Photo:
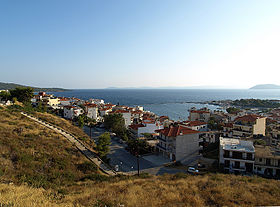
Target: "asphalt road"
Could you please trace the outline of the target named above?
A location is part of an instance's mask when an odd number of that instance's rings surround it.
[[[126,145],[118,142],[119,138],[112,138],[111,140],[110,151],[108,155],[107,155],[110,159],[110,163],[113,167],[117,165],[119,171],[133,173],[137,173],[137,157],[134,156],[127,151],[125,149]],[[156,175],[165,174],[163,173],[174,174],[180,172],[184,172],[184,170],[176,169],[157,165],[151,162],[140,157],[139,160],[140,167],[140,171]],[[96,143],[98,139],[98,138],[101,134],[105,132],[105,130],[101,128],[92,128],[92,138]],[[89,129],[88,127],[84,127],[84,131],[88,134],[89,134]]]

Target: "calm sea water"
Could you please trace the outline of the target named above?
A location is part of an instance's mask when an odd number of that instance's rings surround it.
[[[86,89],[82,90],[75,90],[63,92],[55,92],[55,96],[74,97],[86,100],[91,98],[104,99],[105,102],[110,102],[116,104],[118,103],[122,105],[134,106],[139,105],[144,106],[145,110],[151,111],[159,115],[166,115],[175,120],[186,120],[188,116],[188,110],[192,107],[200,108],[206,106],[212,110],[217,109],[217,106],[203,104],[187,103],[185,102],[199,102],[215,100],[223,100],[228,99],[232,100],[244,98],[273,99],[280,99],[280,90],[264,90],[224,89],[154,89]]]

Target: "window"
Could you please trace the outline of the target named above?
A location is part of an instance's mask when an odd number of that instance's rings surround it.
[[[258,166],[257,171],[261,171],[261,168],[259,167]]]
[[[271,159],[267,158],[266,161],[266,165],[269,165],[267,166],[271,165]]]
[[[259,162],[262,162],[262,158],[259,158]]]

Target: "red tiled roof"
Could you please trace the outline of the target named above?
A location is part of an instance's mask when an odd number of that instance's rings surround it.
[[[211,113],[208,111],[196,110],[192,110],[189,112],[194,113],[201,113],[199,114],[204,113]]]
[[[136,130],[138,130],[139,127],[146,127],[142,124],[133,124],[128,126],[131,127],[129,128]]]
[[[206,125],[207,123],[206,122],[196,121],[189,121],[185,123],[187,126],[197,126]]]
[[[84,104],[84,105],[89,108],[94,107],[94,108],[98,107],[97,104],[87,103]]]
[[[173,126],[169,126],[171,127],[159,130],[155,130],[158,132],[159,132],[164,135],[170,137],[175,137],[180,135],[180,134],[184,135],[188,134],[192,134],[201,133],[198,131],[192,130],[186,127],[180,126],[180,125],[175,127]]]
[[[260,118],[264,118],[262,116],[251,114],[247,115],[246,115],[239,117],[236,118],[235,121],[242,121],[255,122],[256,120],[256,119]]]
[[[233,123],[226,123],[225,122],[224,127],[233,128]]]

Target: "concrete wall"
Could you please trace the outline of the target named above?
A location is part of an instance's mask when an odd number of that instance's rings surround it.
[[[189,157],[198,156],[199,152],[199,135],[198,133],[196,134],[192,134],[180,135],[176,137],[176,161],[180,161],[184,160]]]
[[[266,124],[266,118],[264,117],[265,118],[260,118],[256,120],[256,123],[253,127],[253,133],[254,135],[263,134],[261,135],[265,136]]]

